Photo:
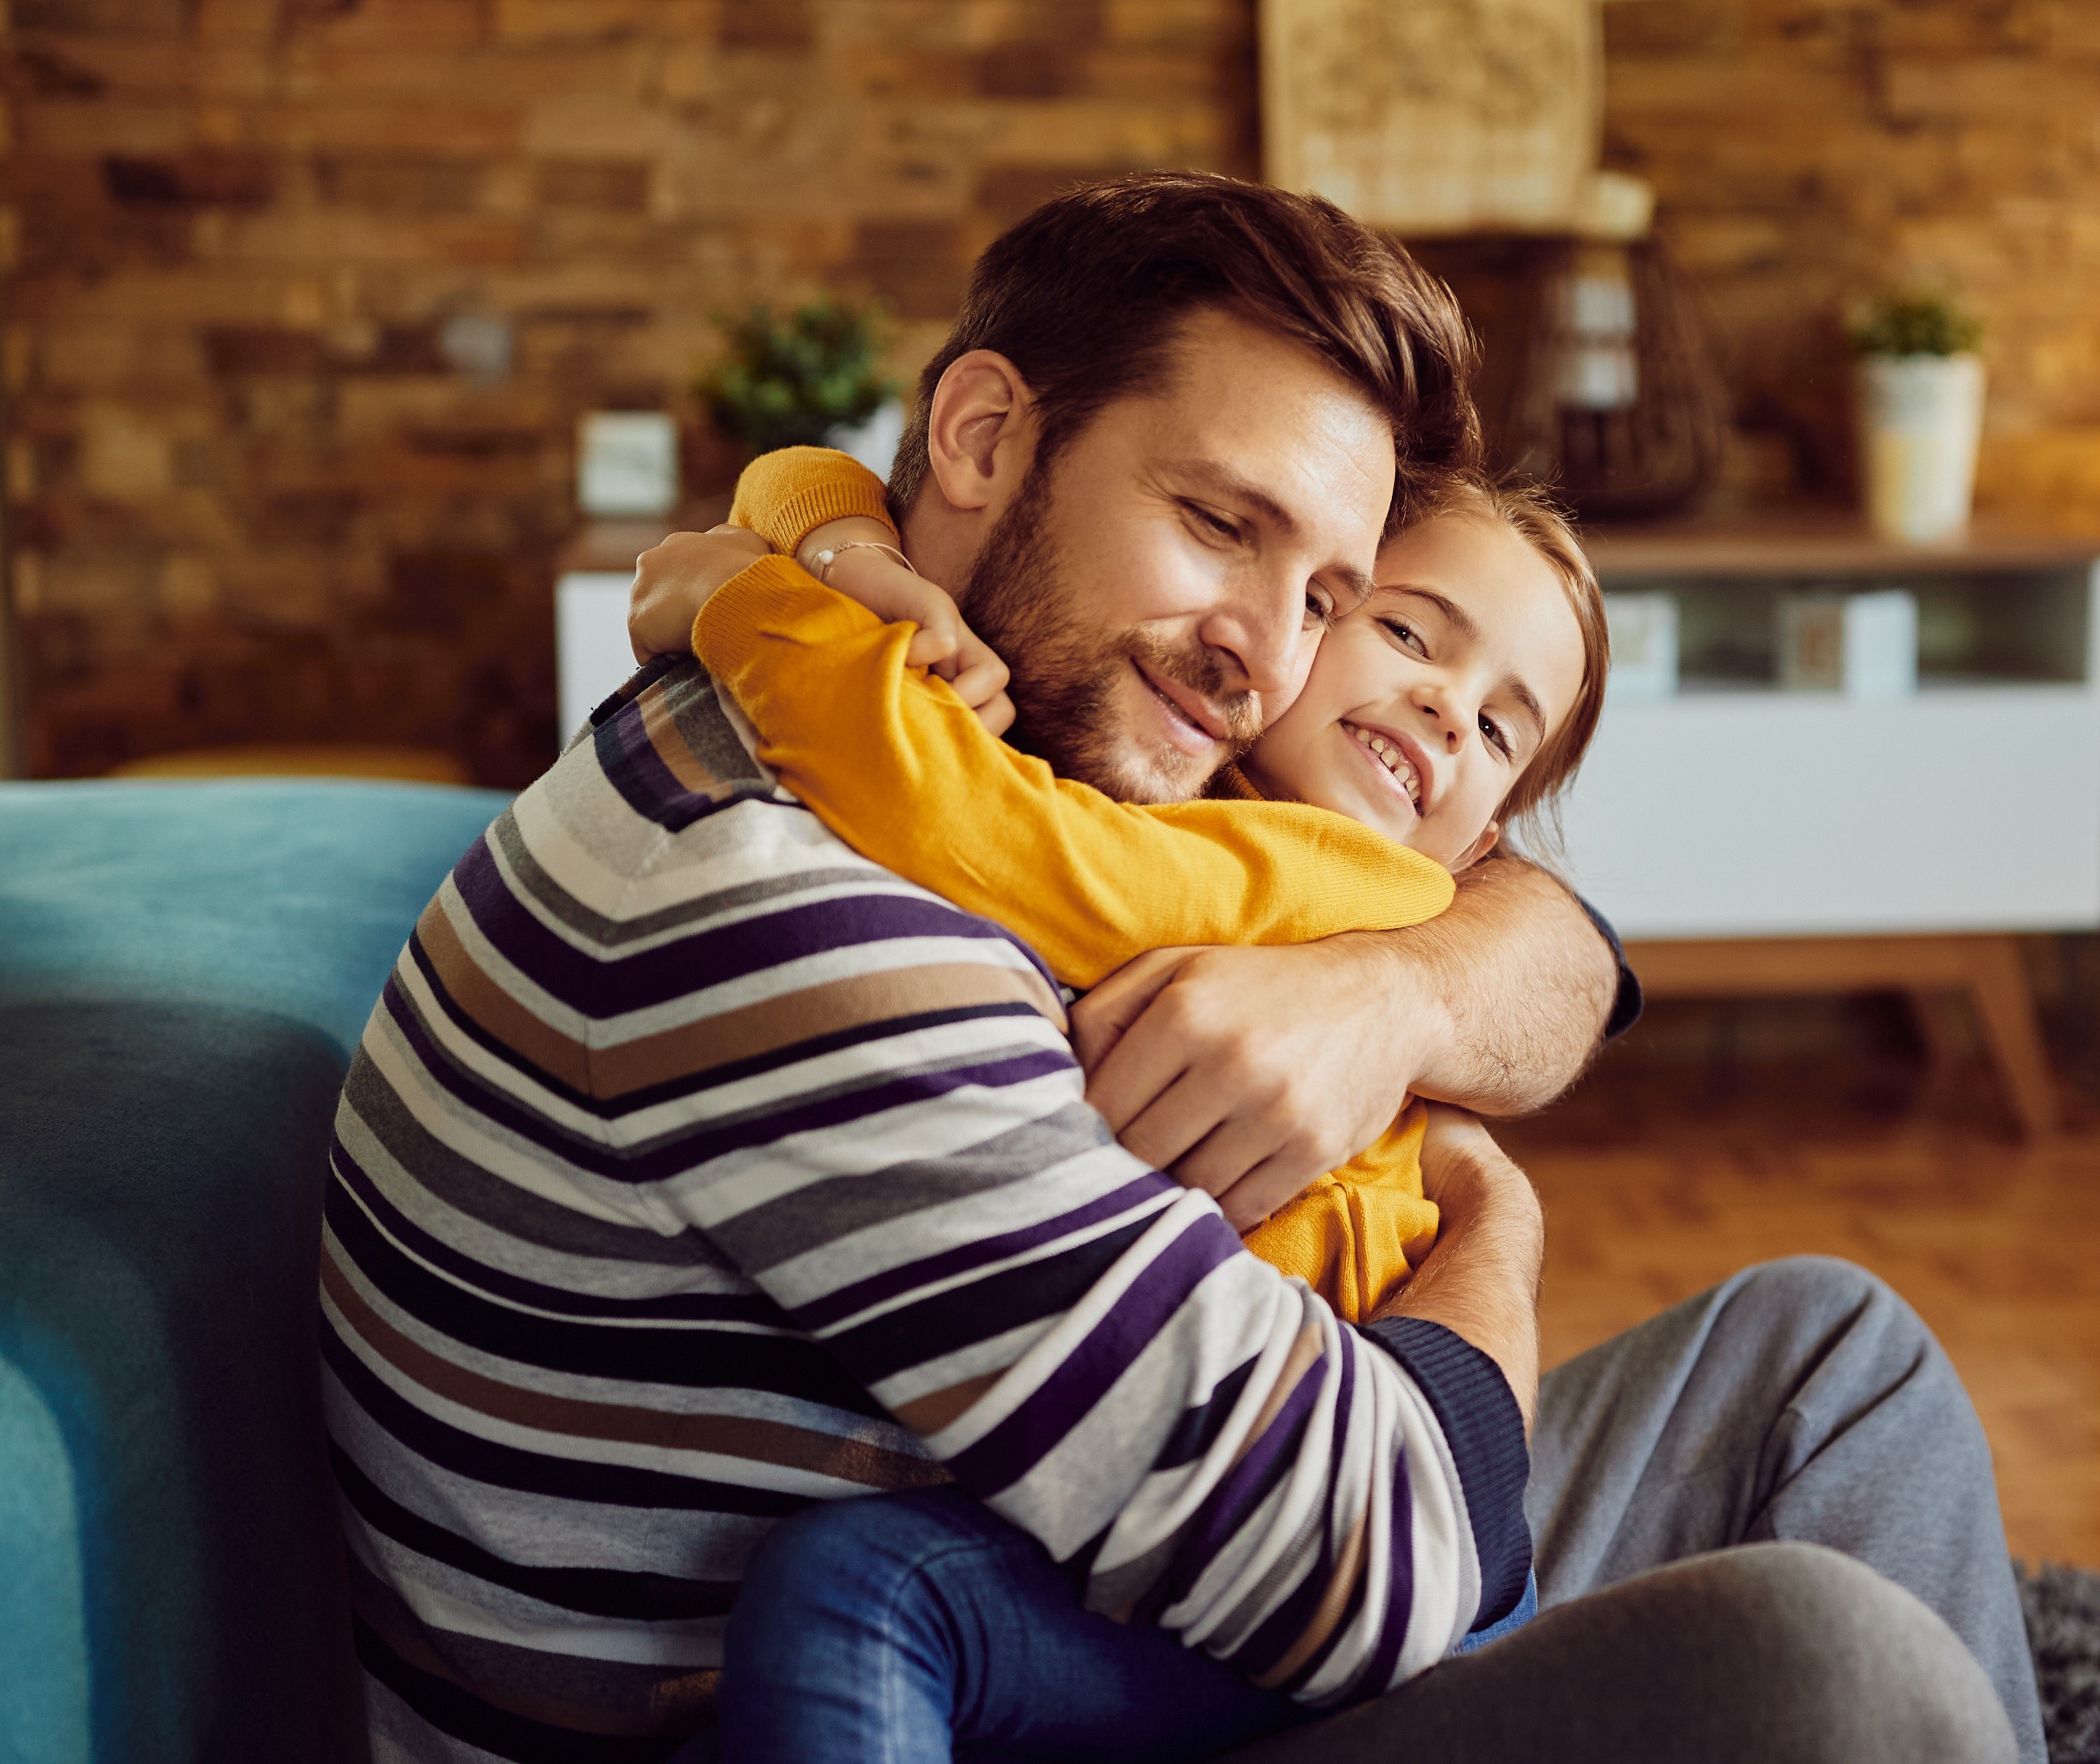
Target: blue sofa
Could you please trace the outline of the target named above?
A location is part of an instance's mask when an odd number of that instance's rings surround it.
[[[324,782],[0,785],[0,1764],[288,1764],[363,1759],[365,1749],[343,1599],[342,1555],[320,1447],[315,1350],[318,1216],[326,1136],[350,1051],[412,923],[455,859],[505,803],[500,794],[457,789]]]

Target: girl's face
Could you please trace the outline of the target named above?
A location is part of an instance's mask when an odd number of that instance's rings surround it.
[[[1498,520],[1461,514],[1436,518],[1401,533],[1379,553],[1373,593],[1326,631],[1303,691],[1242,762],[1249,780],[1267,796],[1300,800],[1348,815],[1457,871],[1486,853],[1499,832],[1493,815],[1574,703],[1582,682],[1582,633],[1559,576],[1524,539]]]

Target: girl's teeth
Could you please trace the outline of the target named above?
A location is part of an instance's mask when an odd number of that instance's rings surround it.
[[[1392,768],[1396,767],[1401,757],[1399,751],[1379,735],[1352,725],[1352,731],[1356,739]]]
[[[1398,777],[1411,800],[1419,804],[1419,779],[1412,765],[1406,762],[1401,750],[1382,737],[1357,725],[1349,725],[1350,732],[1357,741],[1375,754],[1388,769]]]

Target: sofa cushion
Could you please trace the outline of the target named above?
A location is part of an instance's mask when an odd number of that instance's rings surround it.
[[[505,799],[489,792],[386,786],[240,783],[0,786],[0,1757],[170,1764],[358,1759],[364,1745],[342,1593],[342,1545],[321,1453],[315,1351],[319,1210],[325,1144],[348,1053],[418,911]]]
[[[192,783],[87,783],[0,785],[0,996],[216,1002],[279,1012],[316,1026],[347,1056],[413,921],[453,862],[509,800],[498,792],[421,786],[245,780]]]

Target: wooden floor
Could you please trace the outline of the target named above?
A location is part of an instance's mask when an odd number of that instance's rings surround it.
[[[1501,1137],[1533,1177],[1547,1207],[1549,1242],[1542,1325],[1550,1365],[1754,1261],[1806,1251],[1851,1258],[1891,1281],[1934,1328],[1965,1377],[1993,1444],[2009,1537],[2015,1554],[2100,1568],[2100,1124],[2093,1105],[2067,1084],[2071,1127],[2045,1143],[2019,1144],[1980,1065],[1927,1084],[1911,1062],[1824,1061],[1811,1069],[1643,1060],[1636,1043],[1624,1059],[1608,1058],[1574,1095],[1543,1118],[1507,1126]]]

